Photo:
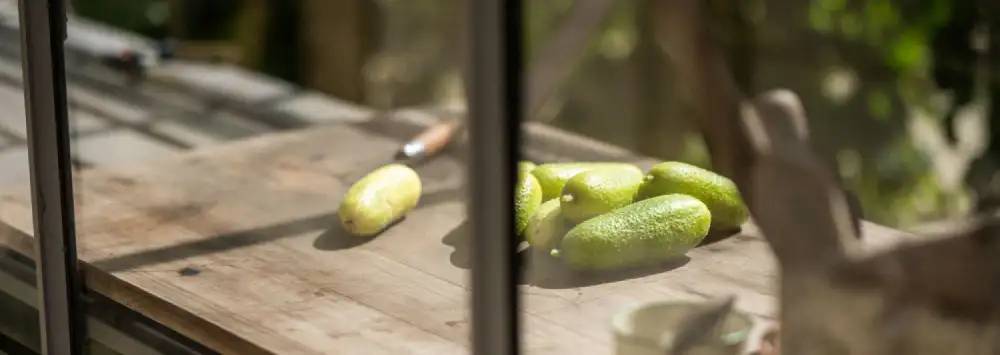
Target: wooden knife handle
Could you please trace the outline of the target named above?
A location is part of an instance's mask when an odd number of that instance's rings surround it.
[[[426,129],[404,145],[398,155],[399,158],[416,159],[433,156],[439,152],[450,143],[455,133],[460,126],[460,121],[456,120],[450,120],[438,123]]]
[[[429,128],[417,136],[414,140],[423,143],[425,147],[425,156],[431,156],[437,153],[445,147],[451,140],[459,125],[459,121],[455,120],[450,120],[435,125]]]

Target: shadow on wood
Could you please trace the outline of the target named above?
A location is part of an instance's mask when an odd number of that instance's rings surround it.
[[[609,271],[579,271],[571,269],[559,260],[529,247],[518,248],[518,258],[521,262],[522,268],[522,276],[518,284],[538,286],[542,288],[559,289],[580,287],[624,280],[670,271],[686,264],[690,259],[684,256],[659,264],[647,266]],[[450,256],[451,265],[468,270],[471,266],[469,244],[471,235],[468,223],[464,221],[442,239],[442,243],[454,248]],[[724,239],[734,233],[722,233],[718,239]],[[511,241],[518,241],[517,237],[512,237]]]
[[[340,226],[334,213],[326,213],[286,222],[207,238],[178,244],[163,248],[156,249],[99,260],[92,264],[96,267],[110,273],[135,269],[144,265],[157,264],[188,258],[193,256],[211,254],[267,242],[297,235],[307,232],[328,228],[332,225]]]
[[[317,237],[314,241],[313,246],[317,249],[326,251],[346,249],[361,245],[370,242],[379,236],[381,232],[373,236],[364,237],[356,236],[349,233],[343,228],[342,224],[337,221],[336,217],[333,217],[334,220],[333,225]],[[406,219],[404,218],[392,223],[387,229]]]
[[[710,230],[708,234],[698,245],[698,247],[712,244],[726,239],[730,237],[738,234],[742,231],[742,227],[738,227],[730,229],[722,230]]]
[[[464,269],[471,269],[470,256],[470,226],[467,220],[463,220],[460,224],[442,238],[442,244],[448,245],[454,249],[450,255],[450,261],[452,265]]]
[[[521,258],[523,270],[520,283],[550,289],[557,289],[574,288],[619,281],[670,271],[683,266],[689,262],[690,258],[685,255],[659,264],[625,269],[602,271],[579,271],[570,268],[561,261],[544,253],[529,248],[522,250],[519,254]]]

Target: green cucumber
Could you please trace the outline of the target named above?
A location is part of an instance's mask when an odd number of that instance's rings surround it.
[[[712,213],[713,228],[720,229],[732,229],[740,227],[749,218],[749,212],[735,183],[731,180],[719,174],[689,164],[678,162],[663,162],[651,168],[637,194],[637,200],[668,194],[684,194],[692,196],[704,202]]]
[[[551,163],[538,165],[535,169],[530,172],[538,179],[543,191],[543,201],[547,201],[561,196],[563,188],[567,181],[579,173],[597,168],[617,168],[642,172],[636,166],[625,163],[603,162],[577,162],[573,163]]]
[[[518,178],[515,188],[514,199],[515,215],[515,231],[517,235],[522,235],[528,224],[529,219],[535,214],[542,201],[542,190],[541,186],[535,177],[530,172],[529,168],[519,163]]]
[[[598,168],[577,174],[566,183],[563,189],[561,200],[563,213],[569,220],[578,223],[627,205],[633,202],[637,191],[643,181],[643,176],[640,171],[631,169],[611,168]]]
[[[525,238],[530,246],[536,250],[547,252],[556,247],[561,239],[572,226],[563,216],[559,199],[552,199],[541,204],[534,216],[531,218],[525,231]]]
[[[588,220],[572,228],[560,242],[559,255],[571,268],[583,270],[604,270],[634,267],[660,263],[682,255],[700,243],[707,234],[711,224],[711,215],[706,205],[697,199],[687,195],[673,194],[655,197],[634,203]]]

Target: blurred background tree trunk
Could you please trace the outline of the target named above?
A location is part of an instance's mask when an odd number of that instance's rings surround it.
[[[669,85],[672,81],[668,59],[663,56],[656,42],[655,29],[656,17],[652,7],[654,0],[643,0],[636,3],[635,10],[636,45],[630,57],[630,67],[633,93],[629,95],[634,103],[637,123],[633,135],[636,141],[638,151],[645,154],[673,159],[700,162],[707,161],[707,157],[685,157],[686,145],[692,144],[688,138],[697,136],[691,120],[680,118],[688,115],[674,98]]]
[[[372,50],[376,48],[373,22],[376,20],[377,11],[371,1],[357,0],[302,0],[300,14],[300,31],[301,55],[299,63],[304,73],[310,73],[301,78],[305,85],[353,102],[364,102],[365,98],[365,64]]]

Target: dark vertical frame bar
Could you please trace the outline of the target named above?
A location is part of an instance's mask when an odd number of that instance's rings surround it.
[[[19,0],[19,7],[22,49],[22,66],[26,108],[31,187],[32,194],[38,291],[40,295],[39,310],[41,322],[42,350],[44,354],[82,354],[83,318],[79,308],[80,284],[77,266],[72,188],[72,169],[70,157],[63,42],[66,36],[66,17],[64,0]]]
[[[515,182],[515,169],[519,148],[519,129],[522,113],[521,0],[475,0],[469,2],[470,73],[468,86],[469,124],[471,155],[469,165],[470,222],[472,229],[472,345],[474,354],[517,354],[519,350],[518,292],[515,286],[519,271],[513,239],[514,229],[513,187]]]

